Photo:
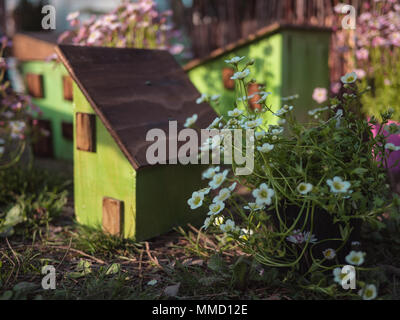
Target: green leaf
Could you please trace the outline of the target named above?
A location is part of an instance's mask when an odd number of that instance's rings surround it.
[[[12,227],[24,221],[23,215],[23,211],[20,205],[18,204],[17,204],[13,206],[8,212],[5,219],[5,225]]]
[[[21,282],[17,284],[13,287],[14,292],[15,291],[31,291],[37,288],[38,286],[38,285],[33,283],[27,282]]]
[[[12,298],[13,294],[14,293],[10,290],[8,290],[3,293],[3,294],[0,298],[0,300],[10,300]]]
[[[116,263],[113,263],[108,269],[106,273],[106,275],[108,275],[117,274],[120,270],[120,264]]]
[[[218,255],[213,255],[209,260],[207,264],[208,268],[214,271],[219,272],[223,272],[226,268],[226,266],[224,260]]]
[[[361,176],[368,172],[370,170],[363,168],[358,168],[354,169],[351,173],[354,174]]]

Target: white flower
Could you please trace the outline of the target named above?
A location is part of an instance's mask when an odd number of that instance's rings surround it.
[[[225,208],[225,204],[221,201],[216,201],[218,202],[212,203],[209,207],[210,212],[207,214],[211,216],[216,215],[219,213]]]
[[[5,147],[1,146],[0,147],[0,156],[4,153]]]
[[[219,117],[215,118],[213,122],[209,125],[208,129],[211,129],[216,127],[220,122],[223,118],[224,117]]]
[[[392,143],[388,143],[385,145],[385,149],[387,149],[393,151],[400,151],[400,146],[397,146]]]
[[[11,138],[15,139],[19,137],[24,131],[26,127],[26,126],[25,122],[21,121],[10,121],[9,125],[11,130]]]
[[[197,121],[198,117],[198,115],[197,114],[193,114],[191,117],[187,118],[185,123],[184,126],[186,128],[190,127]]]
[[[297,191],[302,194],[304,195],[309,193],[313,188],[313,185],[309,183],[300,183],[297,188]]]
[[[206,230],[210,225],[211,223],[211,217],[207,217],[204,222],[202,228]]]
[[[192,210],[194,210],[202,206],[204,198],[204,193],[200,192],[193,192],[192,196],[187,202]]]
[[[314,110],[309,110],[308,113],[310,116],[313,116],[318,113],[325,111],[329,109],[329,107],[325,106],[327,107],[312,109]]]
[[[247,204],[249,205],[245,206],[244,205],[244,209],[248,210],[255,211],[263,210],[265,206],[255,203],[251,203],[253,202]]]
[[[206,187],[208,188],[204,188],[198,191],[199,193],[203,193],[205,195],[210,194],[208,193],[212,190],[211,189],[210,187]]]
[[[257,150],[263,153],[267,153],[273,150],[274,149],[274,145],[273,145],[266,143],[261,146],[262,147],[257,147]]]
[[[330,186],[331,190],[331,192],[336,193],[346,193],[350,187],[351,185],[351,183],[347,181],[343,181],[341,177],[337,177],[337,176],[332,179],[334,180],[329,179],[327,180],[327,184]]]
[[[229,171],[227,170],[223,171],[225,172],[215,174],[212,179],[209,183],[209,186],[214,190],[220,187],[225,180]]]
[[[276,128],[271,130],[271,134],[274,135],[278,135],[282,133],[283,133],[284,129],[283,127],[279,128]]]
[[[354,72],[352,72],[345,75],[346,76],[341,77],[341,81],[345,84],[349,84],[354,83],[357,79],[357,74]]]
[[[216,135],[211,138],[206,139],[206,140],[200,148],[201,151],[204,151],[213,150],[220,146],[223,139],[223,137],[219,135]]]
[[[261,92],[257,93],[262,95],[260,99],[256,102],[256,104],[260,104],[264,102],[268,97],[268,96],[272,94],[271,92]]]
[[[219,166],[214,168],[209,168],[202,173],[202,179],[212,179],[216,173],[220,171],[220,167]]]
[[[80,13],[78,10],[77,12],[75,12],[68,14],[66,20],[69,21],[77,19]]]
[[[259,205],[270,205],[272,202],[272,197],[273,197],[275,193],[273,189],[271,189],[264,183],[262,183],[259,187],[258,189],[253,190],[253,195],[256,199],[256,203]]]
[[[326,88],[315,88],[313,93],[312,97],[316,102],[320,104],[327,100],[328,96],[328,92]]]
[[[233,109],[235,110],[229,111],[228,112],[228,116],[233,117],[239,117],[243,112],[243,111],[238,109],[238,108]]]
[[[255,97],[255,94],[253,94],[249,96],[245,96],[237,98],[238,101],[246,101],[250,100]]]
[[[330,248],[329,248],[325,250],[324,249],[323,254],[324,258],[329,259],[327,260],[331,260],[334,259],[336,255],[336,251],[334,249]]]
[[[364,253],[360,251],[351,251],[345,258],[346,262],[352,265],[359,266],[362,264],[363,264],[364,260],[365,253]]]
[[[258,118],[260,119],[252,120],[245,122],[243,128],[246,129],[253,129],[261,125],[262,123],[262,119]]]
[[[293,106],[290,106],[286,105],[284,106],[274,114],[277,116],[281,116],[290,111],[293,110]]]
[[[97,30],[96,30],[92,32],[91,32],[90,36],[88,38],[87,43],[89,44],[93,44],[97,41],[103,36],[101,32]]]
[[[216,217],[215,218],[213,224],[215,226],[219,226],[223,224],[224,222],[224,217],[220,216]]]
[[[231,194],[231,193],[230,189],[226,188],[222,188],[219,193],[213,200],[213,202],[223,202],[229,198],[230,198]]]
[[[302,232],[299,230],[294,230],[292,234],[285,239],[288,241],[297,244],[301,244],[306,242],[309,241],[310,243],[314,243],[317,242],[315,235],[307,231]]]
[[[216,101],[222,96],[219,94],[215,94],[217,95],[212,95],[210,98],[211,101]]]
[[[207,101],[208,97],[208,95],[206,94],[202,94],[196,101],[197,104],[200,104]]]
[[[148,283],[147,281],[147,285],[152,286],[156,285],[158,281],[154,279],[152,281],[151,279]]]
[[[377,296],[377,291],[376,286],[372,284],[367,284],[363,289],[359,290],[358,294],[364,299],[362,300],[372,300],[376,298]]]
[[[250,70],[246,68],[246,69],[241,72],[240,71],[235,73],[231,78],[233,80],[243,79],[247,77],[250,73]]]
[[[250,236],[252,236],[254,233],[254,231],[250,229],[248,229],[242,228],[240,232],[241,232],[241,234],[239,238],[243,240],[248,241]]]
[[[230,191],[232,192],[236,189],[237,183],[235,182],[233,183],[232,184],[229,188]]]
[[[261,131],[259,132],[255,132],[255,136],[257,140],[261,140],[264,136],[265,138],[266,133],[265,131]]]
[[[334,283],[335,282],[339,284],[343,284],[342,283],[343,278],[346,276],[346,273],[342,273],[342,268],[338,267],[333,270],[334,279]]]
[[[235,230],[235,224],[233,220],[229,219],[225,222],[225,224],[220,225],[221,232],[222,231],[226,233],[230,232],[234,230]]]
[[[226,63],[231,64],[236,64],[245,58],[245,56],[241,57],[236,56],[234,57],[233,58],[229,60],[225,60]]]

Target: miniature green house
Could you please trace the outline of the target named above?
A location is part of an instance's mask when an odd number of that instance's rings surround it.
[[[74,191],[75,211],[78,221],[85,225],[100,228],[110,233],[139,240],[147,239],[169,231],[172,227],[193,223],[200,223],[205,216],[201,214],[193,214],[187,204],[193,190],[200,187],[202,165],[166,164],[149,165],[146,156],[146,149],[153,143],[145,141],[147,132],[155,127],[168,132],[169,121],[178,121],[178,130],[182,129],[185,119],[196,113],[198,117],[197,126],[204,129],[217,115],[206,103],[200,106],[194,102],[199,94],[182,69],[168,52],[156,50],[128,49],[72,46],[61,46],[56,49],[58,54],[74,81]]]
[[[244,39],[216,50],[204,59],[200,59],[189,62],[184,68],[193,83],[200,92],[213,95],[222,93],[219,105],[215,107],[218,114],[226,114],[232,107],[235,100],[234,90],[235,86],[234,81],[229,78],[233,75],[233,69],[224,61],[236,56],[243,56],[254,59],[255,63],[251,68],[251,77],[256,80],[256,84],[248,88],[249,94],[258,91],[258,84],[266,86],[265,90],[273,93],[269,101],[274,108],[280,108],[282,104],[281,98],[298,94],[299,98],[296,102],[297,110],[295,114],[299,121],[306,119],[307,110],[316,106],[311,97],[315,87],[329,88],[329,67],[328,62],[331,31],[327,29],[313,27],[302,27],[274,24],[264,28]],[[258,100],[256,96],[253,102]]]
[[[17,34],[13,39],[13,54],[18,60],[20,70],[24,80],[27,93],[32,97],[32,101],[41,109],[42,114],[38,120],[38,123],[41,129],[46,132],[34,146],[35,155],[46,157],[53,157],[59,159],[72,160],[73,155],[72,148],[73,150],[72,123],[73,119],[72,112],[72,81],[63,65],[55,61],[49,61],[50,57],[55,54],[56,36],[51,33],[31,33],[27,34]]]

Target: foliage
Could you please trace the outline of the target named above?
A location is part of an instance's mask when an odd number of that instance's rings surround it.
[[[6,170],[0,170],[0,188],[2,191],[0,194],[0,236],[10,236],[15,233],[23,236],[32,237],[43,227],[48,226],[49,222],[60,213],[67,200],[68,188],[70,181],[65,181],[65,178],[61,176],[58,177],[45,171],[33,168],[23,168],[18,166],[14,166]]]
[[[363,82],[371,86],[372,90],[362,97],[365,112],[369,115],[373,115],[378,118],[383,111],[389,106],[395,110],[393,120],[400,120],[400,105],[398,99],[400,92],[400,5],[392,1],[383,2],[377,3],[378,9],[367,11],[360,15],[357,22],[357,49],[356,54],[360,77],[364,77]]]
[[[398,147],[387,144],[385,136],[380,131],[374,138],[371,130],[374,120],[369,122],[359,117],[360,99],[368,90],[357,84],[357,76],[354,72],[341,78],[346,92],[341,96],[330,99],[328,106],[310,111],[315,123],[300,124],[293,115],[294,106],[285,105],[279,110],[268,104],[269,92],[257,92],[262,109],[252,109],[248,101],[255,96],[248,97],[247,89],[252,61],[245,61],[243,57],[236,57],[228,61],[235,69],[236,86],[239,98],[232,111],[226,116],[217,118],[209,128],[219,128],[219,139],[213,139],[213,144],[205,149],[221,150],[221,158],[226,154],[220,144],[232,130],[255,130],[253,137],[233,146],[243,152],[250,146],[255,152],[254,170],[249,175],[228,177],[227,170],[220,172],[220,167],[212,167],[203,173],[203,177],[210,180],[208,188],[194,192],[188,203],[192,209],[209,204],[209,216],[204,223],[203,229],[219,230],[262,264],[269,267],[284,268],[292,272],[288,277],[297,283],[316,290],[326,290],[326,294],[334,294],[336,286],[326,278],[326,272],[334,272],[335,282],[341,283],[341,265],[352,264],[360,271],[366,254],[350,245],[354,240],[359,240],[360,223],[366,223],[379,229],[385,227],[381,220],[382,214],[395,210],[385,168],[387,157]],[[358,281],[368,294],[360,292],[363,298],[373,298],[376,291],[374,285]],[[279,126],[263,124],[263,114],[268,112],[277,117]],[[249,201],[236,191],[238,186],[245,187],[255,200]],[[384,127],[394,111],[381,112]],[[235,173],[240,164],[233,162],[232,168]],[[294,97],[290,97],[284,101],[291,103]],[[201,102],[208,98],[202,95]],[[400,129],[396,126],[392,133]]]
[[[61,42],[68,38],[72,38],[72,42],[77,45],[116,47],[139,48],[168,50],[173,54],[179,54],[184,50],[183,45],[179,44],[171,44],[176,40],[172,39],[177,32],[173,30],[173,27],[167,23],[167,19],[171,12],[167,11],[160,14],[156,9],[156,3],[152,0],[140,0],[132,3],[128,0],[124,0],[117,8],[110,13],[104,15],[97,18],[94,15],[88,22],[79,22],[79,12],[72,13],[67,17],[73,29],[62,34],[59,40]]]
[[[30,124],[30,121],[33,114],[41,111],[38,108],[32,104],[29,97],[16,93],[11,87],[10,82],[6,79],[7,63],[3,56],[6,49],[9,45],[7,38],[3,37],[0,41],[0,116],[0,170],[7,168],[17,162],[22,154],[26,146],[27,138],[32,132]]]

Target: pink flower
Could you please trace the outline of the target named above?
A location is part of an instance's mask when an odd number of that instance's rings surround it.
[[[367,60],[369,56],[369,53],[367,49],[366,48],[362,48],[356,51],[356,56],[358,60]]]
[[[357,74],[357,78],[359,79],[363,79],[366,75],[366,72],[362,69],[356,69],[355,72]]]
[[[382,46],[386,44],[387,43],[385,39],[379,36],[377,37],[375,37],[372,41],[372,46],[375,47]]]
[[[341,83],[339,82],[334,82],[336,83],[332,83],[331,88],[332,93],[337,94],[338,94],[341,88]]]
[[[320,104],[326,101],[328,97],[328,93],[327,89],[323,88],[315,88],[313,93],[312,97],[316,102]]]

